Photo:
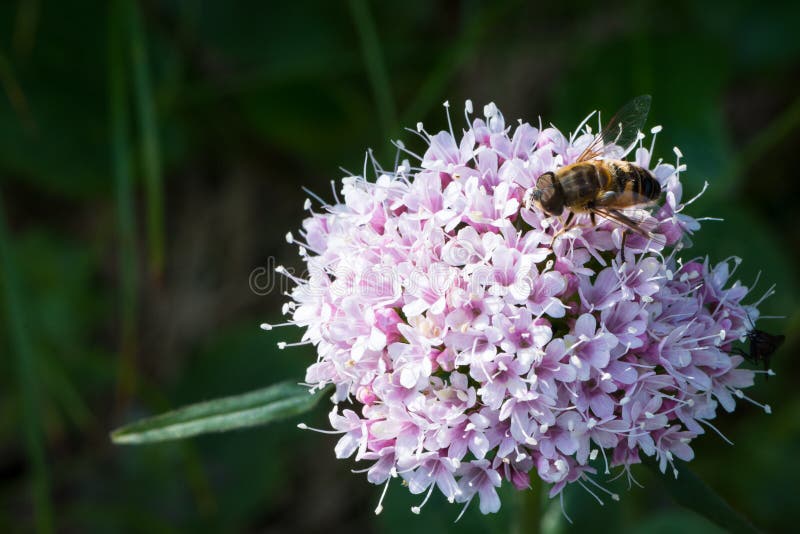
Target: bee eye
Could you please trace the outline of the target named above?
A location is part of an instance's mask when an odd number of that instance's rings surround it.
[[[553,183],[555,178],[555,174],[549,171],[544,173],[538,177],[536,184],[536,189],[540,190],[553,187]]]

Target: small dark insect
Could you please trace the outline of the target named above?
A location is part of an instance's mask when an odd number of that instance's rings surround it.
[[[785,335],[774,335],[754,328],[745,335],[749,341],[749,352],[745,352],[742,348],[732,349],[732,354],[739,354],[752,363],[756,364],[763,362],[765,370],[769,370],[770,359],[785,341]]]

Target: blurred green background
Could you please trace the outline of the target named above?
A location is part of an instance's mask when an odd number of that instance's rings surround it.
[[[300,332],[261,332],[259,322],[279,320],[281,294],[256,295],[248,285],[252,271],[281,263],[300,268],[295,248],[284,243],[284,234],[301,223],[304,185],[330,199],[328,180],[340,178],[339,166],[358,171],[369,146],[389,165],[394,157],[387,139],[401,137],[414,147],[413,137],[400,129],[424,119],[429,132],[447,127],[441,103],[449,99],[458,129],[463,101],[496,102],[509,121],[545,119],[568,131],[591,109],[613,110],[636,94],[652,93],[651,125],[663,124],[655,155],[673,161],[672,146],[680,145],[689,168],[684,177],[689,196],[709,180],[710,191],[690,209],[691,215],[725,217],[725,223],[707,222],[687,255],[742,256],[739,276],[748,285],[763,270],[759,294],[774,282],[779,292],[762,306],[765,314],[787,317],[758,324],[767,331],[787,333],[787,342],[773,360],[777,376],[759,383],[749,394],[773,406],[771,417],[746,403],[717,424],[737,445],[730,447],[712,433],[697,441],[693,469],[764,531],[792,532],[800,505],[800,395],[797,390],[800,274],[798,147],[800,143],[800,4],[748,0],[670,3],[463,1],[393,3],[359,0],[347,2],[10,0],[0,3],[0,352],[0,531],[128,532],[219,531],[298,532],[506,532],[514,528],[518,496],[506,490],[501,514],[482,518],[474,505],[457,526],[452,523],[460,509],[435,496],[417,517],[408,508],[420,501],[397,484],[390,488],[382,516],[372,514],[381,491],[332,455],[336,437],[296,430],[295,422],[161,446],[112,447],[107,432],[118,425],[173,407],[299,377],[314,356],[307,348],[278,351],[274,342]],[[576,523],[568,531],[707,532],[714,528],[700,517],[676,507],[644,468],[634,471],[646,489],[622,490],[622,501],[601,507],[582,491],[567,491],[567,510]],[[324,427],[326,406],[304,420]],[[546,517],[556,522],[560,514],[556,501]]]

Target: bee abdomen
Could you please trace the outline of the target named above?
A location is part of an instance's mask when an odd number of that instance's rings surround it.
[[[638,197],[654,200],[659,198],[661,192],[661,188],[659,183],[652,175],[649,171],[635,164],[625,162],[623,163],[616,163],[611,165],[614,171],[615,189],[620,192],[624,192],[629,191]]]
[[[651,200],[655,200],[659,198],[661,192],[661,188],[659,183],[650,172],[636,165],[630,165],[638,177],[635,181],[638,189],[637,193],[643,197]]]
[[[654,200],[661,196],[661,186],[652,174],[638,166],[637,168],[642,175],[639,181],[640,193],[646,198]]]

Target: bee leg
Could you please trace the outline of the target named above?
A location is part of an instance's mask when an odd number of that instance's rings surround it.
[[[625,261],[625,246],[627,233],[625,229],[624,228],[620,231],[622,232],[621,243],[620,251],[621,257],[621,261]]]
[[[570,211],[564,223],[564,229],[565,229],[569,228],[574,217],[574,212]]]
[[[562,228],[555,232],[552,239],[552,242],[555,243],[556,238],[568,230],[573,219],[574,213],[570,210],[566,218],[563,222]]]

